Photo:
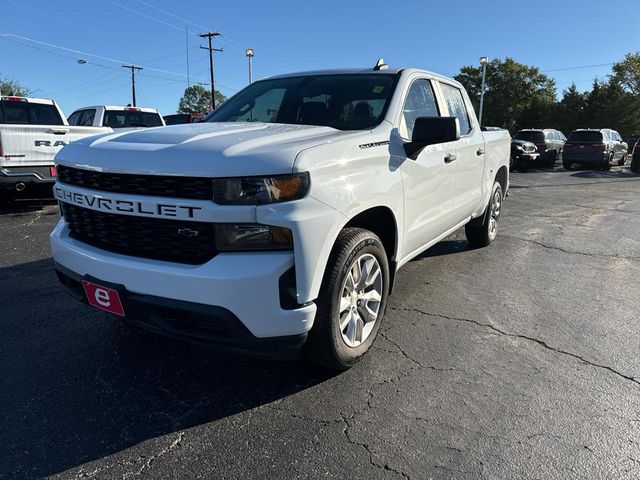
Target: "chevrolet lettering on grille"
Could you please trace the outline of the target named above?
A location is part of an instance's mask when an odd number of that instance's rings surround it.
[[[151,217],[164,218],[195,218],[197,212],[202,210],[202,207],[159,202],[119,199],[99,196],[88,193],[69,190],[57,185],[54,188],[54,194],[55,198],[63,202],[70,203],[74,205],[104,212],[119,213]]]

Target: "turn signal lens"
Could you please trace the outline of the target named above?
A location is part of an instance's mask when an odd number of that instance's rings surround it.
[[[272,250],[289,250],[293,248],[292,232],[289,228],[255,224],[218,224],[216,227],[216,248],[221,251],[249,251]]]

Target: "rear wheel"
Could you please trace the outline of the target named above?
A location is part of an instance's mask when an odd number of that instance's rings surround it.
[[[619,166],[623,166],[626,162],[626,154],[623,154],[623,155],[619,161],[618,159],[618,164]]]
[[[501,213],[503,198],[503,193],[502,188],[499,182],[495,181],[493,186],[492,193],[489,203],[483,215],[477,219],[471,221],[465,227],[465,232],[468,242],[474,247],[483,247],[487,246],[494,241],[497,235],[498,226]]]
[[[311,361],[336,370],[345,370],[354,365],[368,350],[375,340],[384,314],[389,288],[389,267],[385,250],[379,238],[373,233],[367,230],[358,228],[345,228],[338,237],[334,246],[325,272],[320,295],[317,301],[317,315],[306,346],[306,353]]]
[[[636,173],[640,173],[640,162],[635,162],[634,164],[633,160],[632,160],[630,168],[632,172]]]
[[[602,166],[602,169],[606,171],[611,169],[613,164],[613,154],[611,154],[606,161]]]
[[[571,170],[573,166],[573,163],[563,158],[563,168],[567,170]]]

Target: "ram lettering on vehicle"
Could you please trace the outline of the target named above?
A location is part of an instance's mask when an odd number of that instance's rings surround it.
[[[202,209],[201,207],[170,204],[106,198],[96,196],[89,194],[66,190],[56,185],[54,189],[55,196],[58,200],[79,206],[88,207],[97,210],[108,212],[116,212],[136,214],[161,217],[177,217],[184,213],[189,218],[194,218],[194,212]]]
[[[58,140],[52,143],[51,141],[47,140],[35,140],[34,143],[36,147],[44,146],[49,147],[54,147],[65,146],[69,144],[69,142],[61,140]]]

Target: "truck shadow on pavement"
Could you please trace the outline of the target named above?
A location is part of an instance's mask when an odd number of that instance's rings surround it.
[[[59,287],[50,259],[0,269],[0,283],[3,287],[3,295],[0,299],[0,375],[3,410],[0,420],[0,478],[41,478],[112,454],[149,439],[230,416],[255,407],[268,404],[331,378],[336,374],[301,363],[272,363],[223,354],[213,350],[142,332],[123,326],[118,320],[77,303]]]
[[[33,199],[27,198],[29,199],[19,199],[9,202],[3,202],[0,199],[0,214],[21,214],[39,211],[49,206],[54,206],[57,202],[52,198],[41,198]]]

